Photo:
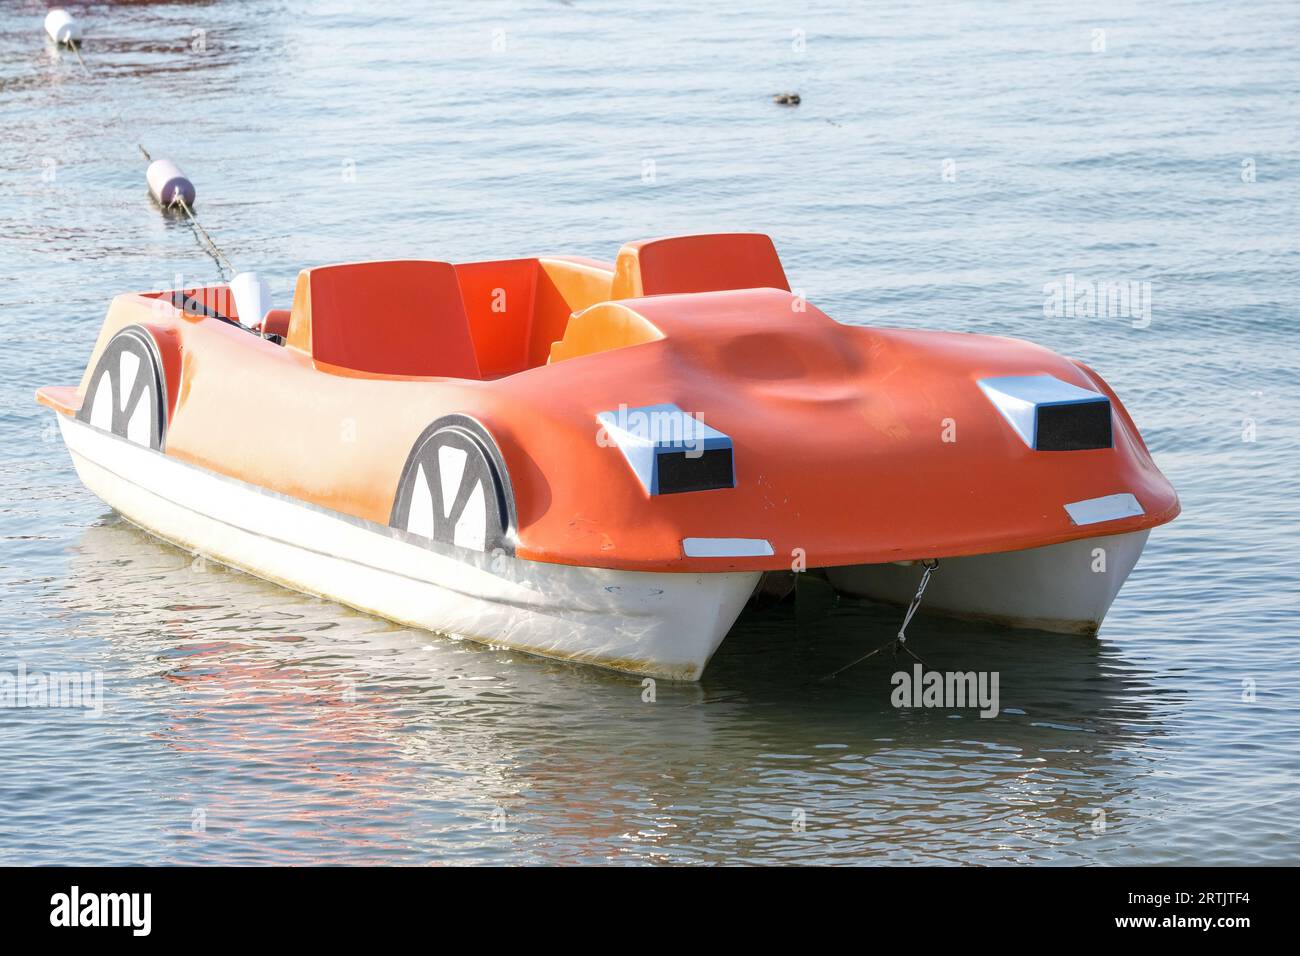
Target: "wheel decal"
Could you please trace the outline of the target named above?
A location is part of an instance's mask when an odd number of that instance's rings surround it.
[[[132,351],[124,349],[120,354],[119,361],[118,390],[122,401],[121,411],[125,413],[130,405],[129,396],[135,389],[140,363],[140,357]]]
[[[512,554],[513,501],[503,463],[491,437],[477,423],[457,415],[435,423],[417,441],[400,478],[390,524],[413,535],[480,553],[500,549]]]
[[[460,515],[456,522],[453,535],[453,544],[481,551],[485,549],[485,541],[487,524],[484,489],[482,482],[476,482]]]
[[[441,483],[442,501],[444,505],[443,518],[449,518],[465,473],[465,469],[468,453],[463,449],[447,445],[439,445],[438,450],[438,466]]]
[[[113,395],[112,379],[109,375],[105,374],[100,377],[98,384],[93,393],[90,413],[88,419],[92,425],[103,430],[111,431],[114,416],[115,402]]]
[[[116,334],[105,348],[92,374],[87,392],[88,398],[77,415],[80,420],[124,438],[133,443],[156,450],[161,449],[165,427],[165,393],[160,364],[152,337],[142,328],[129,327]]]
[[[128,440],[136,444],[150,446],[150,401],[137,400],[135,408],[127,422],[126,429],[126,436]]]
[[[415,487],[413,491],[405,530],[418,535],[429,538],[433,537],[434,521],[432,496],[423,467],[418,465]]]

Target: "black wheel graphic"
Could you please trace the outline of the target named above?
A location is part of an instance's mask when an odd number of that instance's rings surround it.
[[[493,439],[481,425],[466,416],[449,416],[434,423],[419,437],[403,469],[390,521],[391,526],[435,542],[482,552],[502,550],[513,555],[514,500],[504,463]]]
[[[84,402],[77,417],[93,426],[127,439],[133,443],[156,450],[161,449],[165,430],[165,387],[156,347],[151,336],[141,328],[128,327],[115,335],[106,346],[90,379]]]

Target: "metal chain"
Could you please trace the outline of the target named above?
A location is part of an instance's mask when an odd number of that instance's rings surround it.
[[[938,567],[937,558],[921,562],[923,573],[915,594],[907,610],[903,621],[897,634],[897,641],[900,646],[906,643],[906,630],[921,603],[923,595],[933,573]]]
[[[829,680],[886,649],[891,647],[896,655],[900,649],[924,666],[925,662],[906,645],[906,630],[919,607],[931,577],[938,567],[938,559],[928,559],[920,562],[923,568],[923,573],[914,596],[906,611],[903,621],[895,638],[835,671],[825,679]]]
[[[200,240],[201,248],[206,243],[205,250],[215,262],[223,280],[227,278],[226,271],[232,276],[238,271],[217,245],[200,222],[183,197],[177,195],[173,200],[169,208],[178,208],[186,215]]]

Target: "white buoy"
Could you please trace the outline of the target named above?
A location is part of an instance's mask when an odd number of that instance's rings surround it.
[[[61,8],[55,8],[50,10],[44,21],[44,28],[50,38],[59,44],[74,45],[81,42],[81,30],[79,24],[68,12]]]
[[[193,208],[195,200],[195,187],[176,165],[169,160],[159,159],[150,163],[146,173],[149,190],[157,202],[164,207],[171,207],[180,199],[188,207]]]
[[[272,301],[268,284],[253,271],[246,271],[235,274],[228,284],[235,306],[235,310],[242,325],[260,329],[266,314],[272,307]]]

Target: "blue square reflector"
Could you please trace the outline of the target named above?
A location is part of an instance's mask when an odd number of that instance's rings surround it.
[[[979,386],[1029,448],[1040,451],[1066,451],[1111,448],[1113,443],[1110,399],[1101,393],[1073,385],[1046,374],[1033,376],[1015,376],[988,378],[978,381]]]
[[[704,424],[700,416],[687,413],[671,402],[632,408],[621,406],[618,410],[600,413],[596,416],[609,440],[619,448],[649,495],[657,495],[735,487],[735,477],[732,441],[730,437]]]

